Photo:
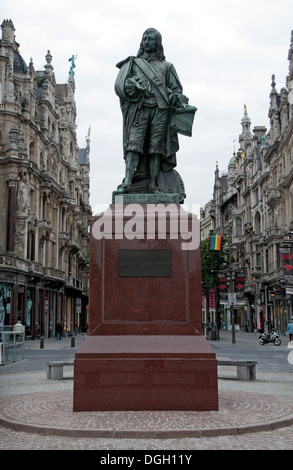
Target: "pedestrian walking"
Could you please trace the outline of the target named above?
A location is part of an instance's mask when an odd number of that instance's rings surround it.
[[[289,341],[292,341],[293,339],[293,316],[292,316],[289,323],[288,322],[288,327]]]
[[[254,320],[253,325],[253,329],[255,336],[257,332],[257,324]]]

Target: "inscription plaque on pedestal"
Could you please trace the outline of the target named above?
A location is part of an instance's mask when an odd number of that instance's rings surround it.
[[[118,277],[170,277],[172,274],[172,251],[168,249],[145,249],[141,250],[131,249],[118,250]]]

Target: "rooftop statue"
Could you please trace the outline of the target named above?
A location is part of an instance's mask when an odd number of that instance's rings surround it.
[[[75,59],[78,57],[73,55],[72,56],[68,61],[71,62],[71,66],[69,72],[69,77],[71,77],[73,81],[74,87],[75,89],[75,77],[74,79],[75,75],[74,68],[76,67],[75,63]]]
[[[119,96],[123,119],[123,145],[125,164],[125,178],[113,194],[142,193],[180,193],[180,203],[185,196],[183,183],[180,176],[174,169],[177,165],[175,153],[179,150],[178,133],[191,136],[194,116],[196,108],[188,105],[188,98],[184,95],[181,83],[173,65],[165,60],[161,34],[156,30],[151,28],[144,31],[137,57],[131,56],[117,64],[119,71],[115,84],[115,92]]]

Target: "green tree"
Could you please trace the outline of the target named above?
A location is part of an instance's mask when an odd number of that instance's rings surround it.
[[[201,265],[202,281],[204,285],[216,286],[218,281],[218,271],[220,270],[223,263],[229,263],[229,248],[227,247],[228,241],[226,234],[221,237],[221,246],[220,250],[210,250],[210,238],[214,233],[211,229],[209,238],[201,243]]]
[[[221,269],[221,266],[229,262],[229,254],[228,239],[225,233],[225,235],[221,237],[221,245],[220,250],[211,250],[210,247],[211,236],[215,233],[212,231],[210,231],[210,237],[206,240],[201,243],[201,268],[202,286],[203,286],[207,303],[206,308],[209,313],[209,297],[208,293],[210,288],[216,288],[218,283],[218,274]],[[217,339],[220,340],[219,333],[219,314],[217,305],[218,301],[216,295],[216,309]],[[209,315],[207,320],[210,321]]]

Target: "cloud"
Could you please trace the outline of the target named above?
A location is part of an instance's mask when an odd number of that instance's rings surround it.
[[[114,92],[114,82],[118,71],[114,65],[123,58],[137,53],[142,34],[147,27],[155,27],[161,32],[167,60],[174,64],[182,82],[185,94],[198,109],[194,123],[193,138],[181,137],[177,169],[183,178],[187,195],[187,203],[204,205],[212,198],[215,166],[218,160],[220,170],[224,171],[227,167],[240,134],[244,102],[247,106],[252,125],[268,125],[268,112],[271,75],[275,73],[278,90],[285,86],[288,69],[287,55],[290,42],[293,12],[292,0],[279,0],[278,4],[268,0],[237,2],[233,0],[180,0],[138,2],[134,0],[100,0],[35,2],[31,1],[5,0],[1,2],[2,19],[12,19],[16,30],[16,39],[21,45],[20,51],[27,64],[32,56],[36,70],[44,67],[47,50],[51,51],[57,83],[67,82],[70,65],[67,59],[77,54],[75,74],[76,81],[77,133],[79,147],[85,146],[85,137],[91,124],[91,204],[93,208],[111,203],[111,194],[124,177],[124,163],[122,155],[122,118],[118,99]]]

